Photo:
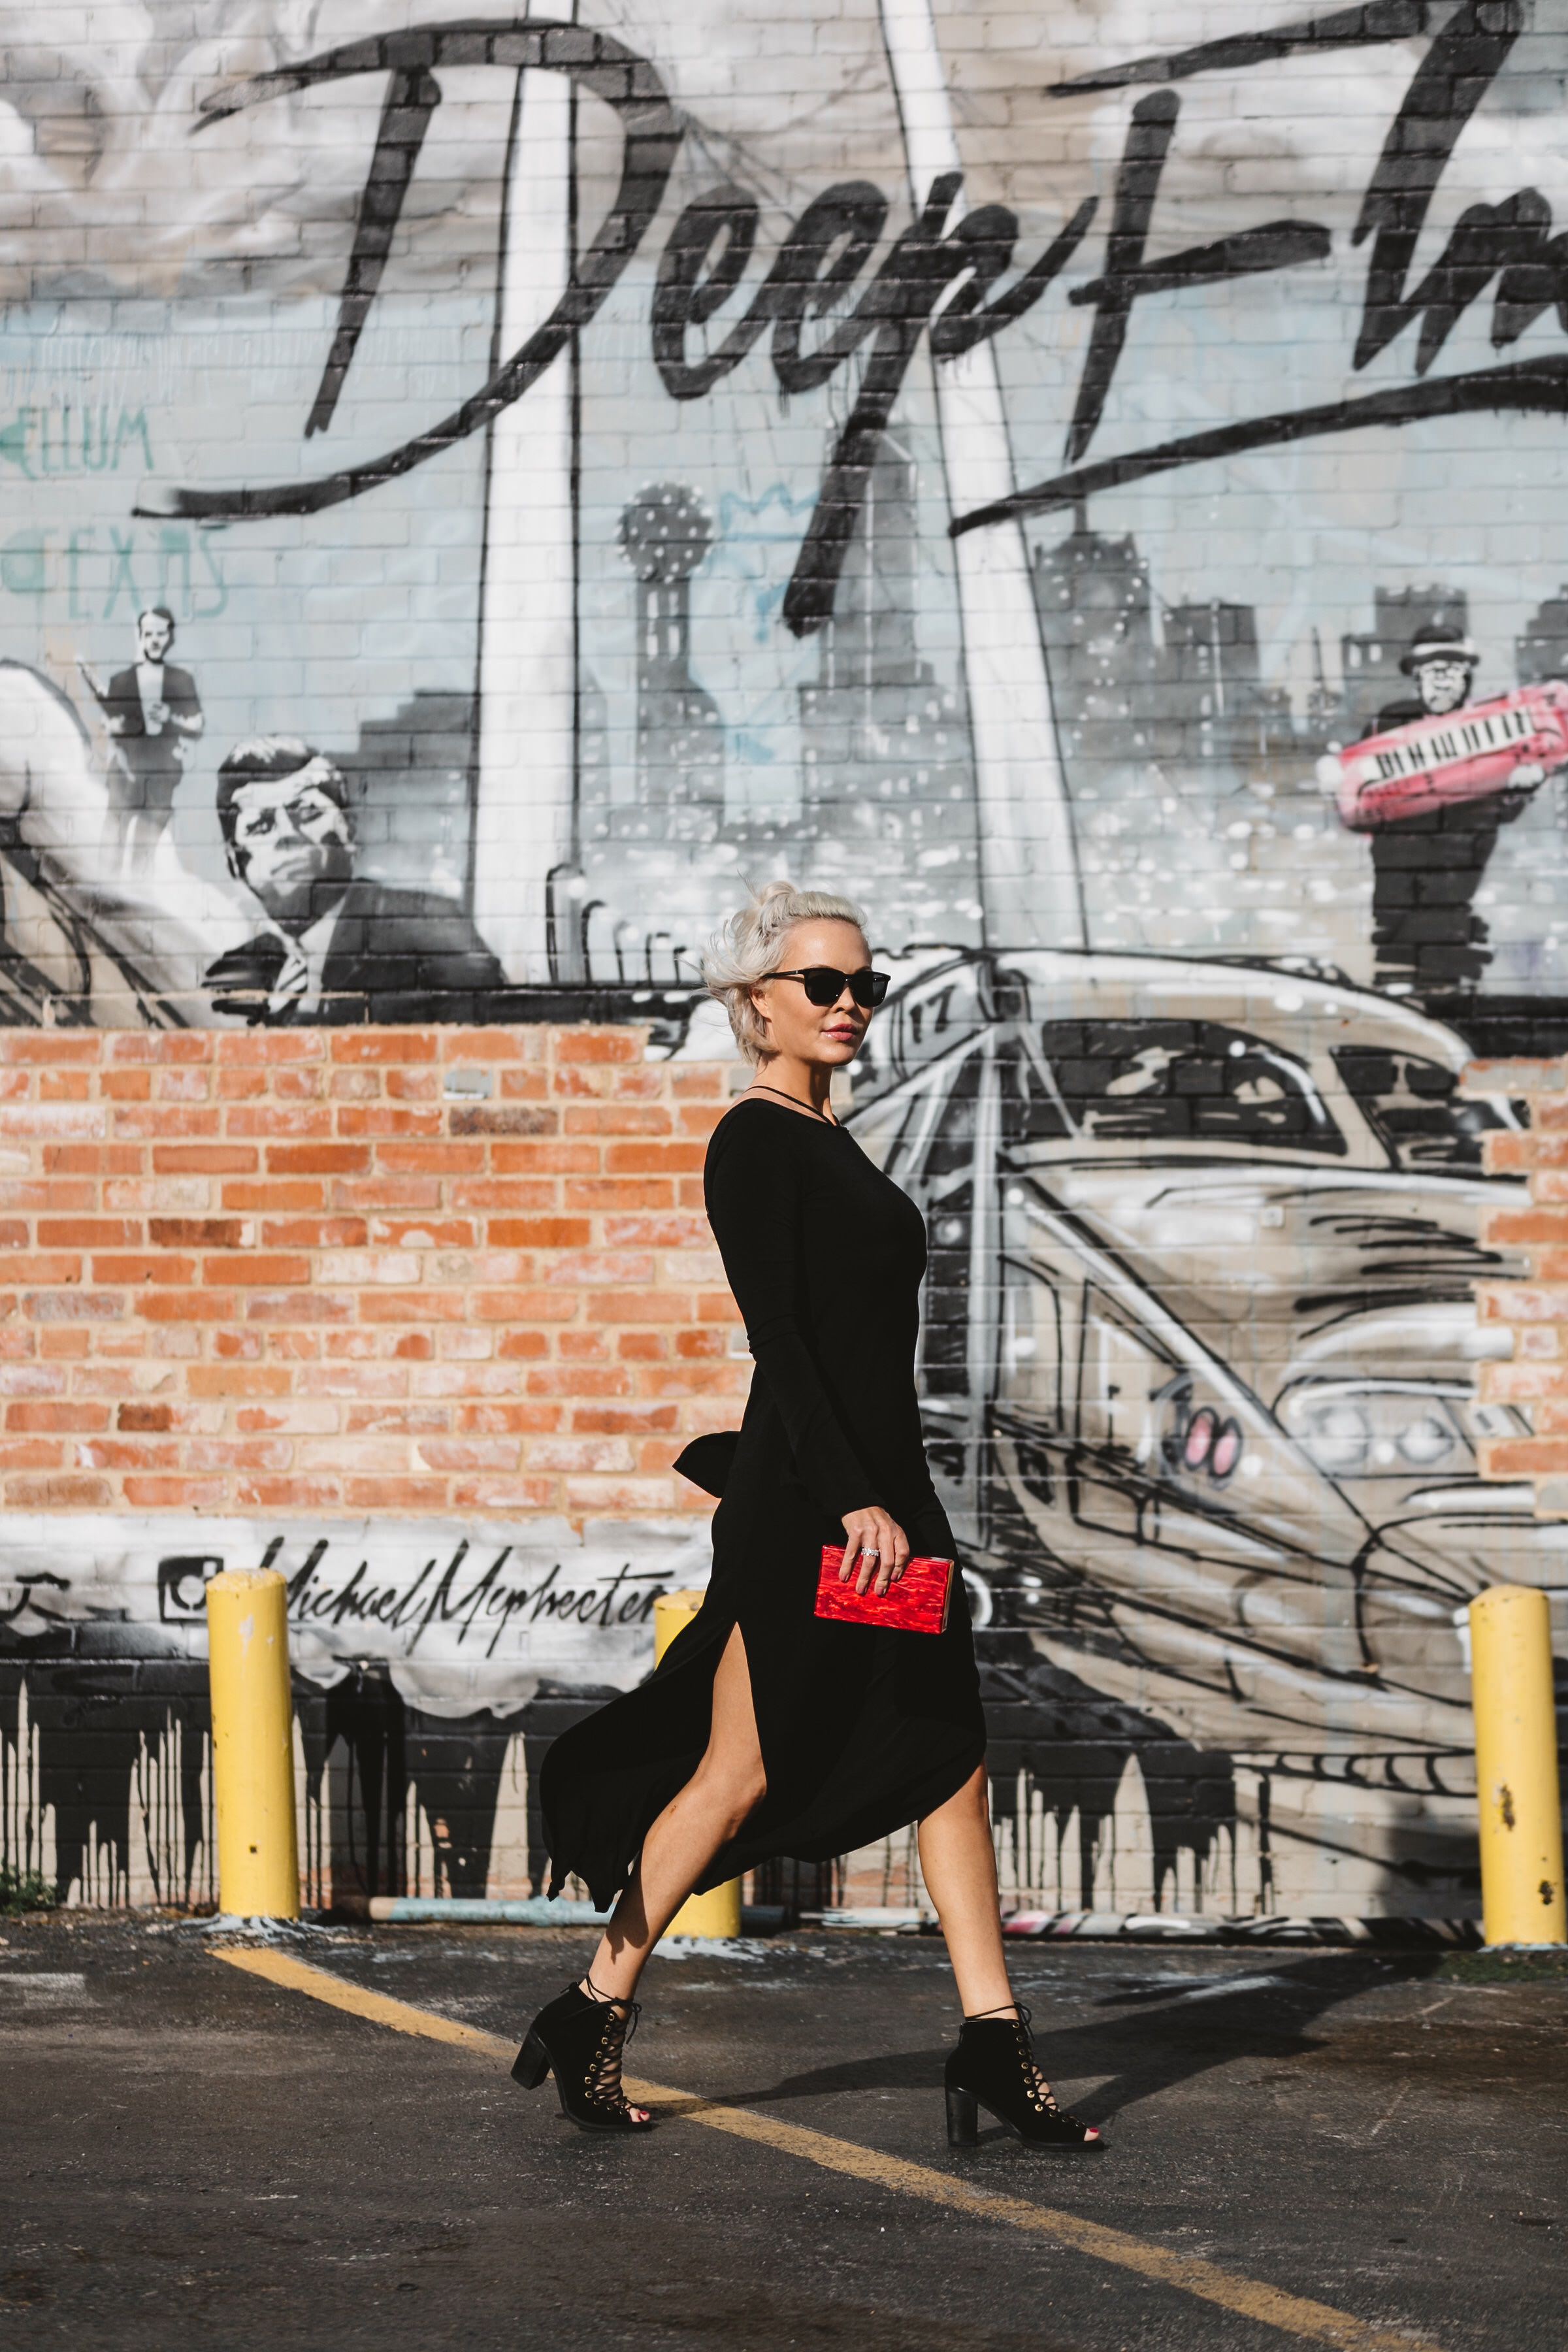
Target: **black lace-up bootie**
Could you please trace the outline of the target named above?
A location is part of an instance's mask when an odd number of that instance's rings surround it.
[[[1020,2005],[1016,2015],[964,2018],[957,2046],[946,2060],[945,2077],[948,2140],[952,2147],[974,2146],[978,2134],[977,2106],[983,2105],[1028,2145],[1060,2150],[1085,2149],[1103,2146],[1100,2132],[1059,2108],[1035,2058],[1029,2029],[1030,2011]]]
[[[651,2127],[651,2118],[634,2115],[621,2084],[622,2051],[639,2013],[639,2004],[592,1999],[574,1983],[535,2017],[510,2072],[524,2088],[535,2088],[552,2072],[563,2112],[583,2129],[642,2132]]]

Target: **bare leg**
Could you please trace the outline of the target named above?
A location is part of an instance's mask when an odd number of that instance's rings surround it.
[[[722,1845],[733,1837],[766,1790],[743,1639],[738,1626],[732,1630],[714,1676],[710,1742],[696,1771],[652,1824],[631,1877],[616,1906],[583,1985],[603,1998],[629,2002],[653,1946]]]
[[[952,1798],[919,1823],[919,1848],[923,1876],[938,1911],[965,2019],[1017,2017],[1018,2008],[1008,1978],[1001,1928],[998,1885],[990,1822],[988,1775],[983,1763]],[[1054,2107],[1048,2084],[1025,2042],[1037,2096]],[[1084,2146],[1100,2141],[1098,2128],[1079,2126],[1069,2116],[1068,2123],[1081,2133]]]
[[[964,2015],[972,2017],[986,2012],[1011,2012],[1015,2005],[1006,1969],[1000,1922],[998,1885],[989,1813],[987,1773],[982,1764],[956,1793],[919,1824],[919,1852],[924,1880],[937,1908]]]

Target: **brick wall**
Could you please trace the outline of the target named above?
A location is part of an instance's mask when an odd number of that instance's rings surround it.
[[[648,1062],[637,1030],[533,1027],[190,1033],[10,1033],[0,1036],[0,1478],[9,1508],[496,1515],[695,1512],[704,1501],[668,1468],[683,1433],[733,1422],[751,1365],[731,1347],[736,1318],[701,1208],[702,1152],[730,1085],[723,1065]]]
[[[1512,1360],[1482,1364],[1478,1391],[1484,1401],[1510,1402],[1527,1410],[1532,1433],[1485,1442],[1478,1448],[1482,1476],[1498,1481],[1532,1480],[1541,1516],[1568,1516],[1568,1060],[1484,1062],[1468,1072],[1468,1091],[1509,1094],[1529,1112],[1525,1132],[1493,1134],[1485,1139],[1489,1171],[1528,1179],[1528,1198],[1484,1213],[1481,1239],[1524,1257],[1527,1278],[1477,1286],[1481,1321],[1508,1328],[1512,1339]]]

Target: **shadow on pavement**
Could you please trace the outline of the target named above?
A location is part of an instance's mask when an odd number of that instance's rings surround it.
[[[1249,1972],[1228,1986],[1221,1979],[1189,1977],[1184,1989],[1152,1977],[1119,1979],[1117,1990],[1101,1996],[1100,2007],[1126,2006],[1131,2013],[1055,2028],[1037,2012],[1034,2041],[1042,2065],[1053,2081],[1111,2076],[1072,2105],[1086,2121],[1102,2123],[1122,2109],[1237,2059],[1301,2057],[1322,2045],[1306,2031],[1313,2021],[1359,1994],[1429,1979],[1442,1964],[1440,1954],[1399,1958],[1334,1954]],[[945,2047],[879,2053],[792,2075],[765,2089],[719,2095],[726,2104],[743,2106],[860,2091],[941,2091]]]

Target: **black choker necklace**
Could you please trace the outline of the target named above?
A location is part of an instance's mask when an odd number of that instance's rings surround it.
[[[773,1087],[761,1081],[752,1081],[752,1090],[768,1092],[794,1106],[822,1123],[836,1127],[839,1125],[837,1119],[816,1110],[783,1090]]]

